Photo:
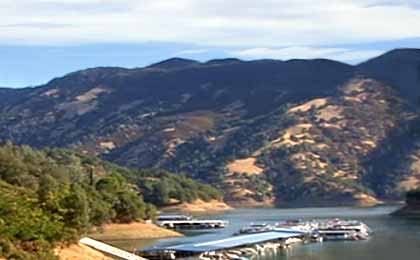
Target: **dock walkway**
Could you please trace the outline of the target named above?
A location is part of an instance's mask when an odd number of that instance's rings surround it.
[[[147,260],[147,259],[120,249],[107,244],[87,237],[80,239],[80,243],[88,246],[93,248],[97,250],[122,259],[131,260]]]

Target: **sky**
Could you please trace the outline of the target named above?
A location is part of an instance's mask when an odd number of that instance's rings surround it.
[[[395,48],[420,48],[420,1],[416,0],[145,0],[0,0],[0,86],[13,87],[36,86],[73,71],[100,66],[141,67],[173,57],[180,57],[204,61],[217,58],[233,57],[248,60],[268,58],[286,60],[296,58],[312,59],[317,58],[333,59],[352,64],[356,64]]]

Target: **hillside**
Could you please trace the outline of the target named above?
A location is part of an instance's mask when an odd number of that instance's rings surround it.
[[[212,60],[204,63],[176,58],[138,69],[111,68],[94,68],[76,72],[54,79],[44,86],[16,91],[5,90],[9,98],[0,105],[0,140],[7,140],[36,147],[67,147],[84,154],[95,155],[124,166],[145,168],[158,167],[210,183],[225,191],[225,198],[232,204],[255,206],[276,205],[289,205],[374,204],[383,199],[399,199],[406,189],[415,188],[419,183],[420,147],[415,129],[418,118],[417,100],[419,96],[420,62],[420,50],[403,49],[393,51],[356,66],[324,59],[279,61],[273,60],[243,61],[235,59]]]
[[[26,146],[20,147],[7,143],[0,146],[0,256],[9,259],[55,259],[53,249],[58,246],[76,241],[93,228],[110,223],[129,223],[154,217],[156,210],[154,205],[159,206],[166,205],[172,199],[176,199],[182,202],[189,202],[199,200],[209,201],[222,198],[219,192],[211,187],[181,176],[176,176],[166,172],[154,172],[144,170],[140,173],[102,161],[96,158],[61,149],[47,149],[39,151]],[[157,184],[150,178],[161,178],[161,182]],[[129,183],[126,178],[130,179],[134,183]],[[188,187],[185,192],[182,187]]]
[[[411,101],[418,102],[420,101],[420,89],[415,86],[420,86],[420,49],[397,49],[363,63],[358,66],[358,70],[367,76],[372,77],[392,86],[403,96]]]
[[[412,190],[408,192],[407,191],[405,204],[403,207],[392,213],[393,216],[405,217],[412,218],[416,218],[416,219],[420,218],[420,190]]]

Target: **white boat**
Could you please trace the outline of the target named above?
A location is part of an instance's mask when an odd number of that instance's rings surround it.
[[[357,240],[357,232],[350,230],[318,230],[319,234],[326,240]]]
[[[236,235],[243,234],[252,234],[266,232],[274,230],[274,226],[269,225],[265,223],[251,223],[250,225],[241,229]]]
[[[242,255],[249,256],[253,256],[257,254],[257,250],[253,248],[249,247],[245,248],[243,248],[239,250],[244,254]]]
[[[372,232],[368,226],[362,222],[356,221],[348,221],[337,219],[333,219],[322,223],[316,231],[327,240],[332,240],[330,239],[339,240],[360,240],[369,238],[369,237]]]

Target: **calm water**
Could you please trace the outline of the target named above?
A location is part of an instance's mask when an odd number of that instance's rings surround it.
[[[315,208],[293,209],[238,209],[221,215],[203,216],[196,216],[200,218],[222,219],[230,221],[230,226],[225,229],[209,231],[210,232],[194,231],[186,233],[186,237],[170,239],[130,241],[115,241],[110,243],[129,249],[154,245],[165,245],[212,240],[228,237],[250,222],[257,222],[274,223],[281,220],[296,219],[333,218],[331,217],[351,218],[363,221],[373,229],[374,233],[371,239],[364,241],[328,242],[302,245],[298,245],[277,255],[267,255],[257,260],[284,260],[346,260],[350,259],[365,260],[391,260],[420,259],[420,221],[390,217],[389,213],[394,211],[397,207],[376,207],[367,209],[361,208]]]

